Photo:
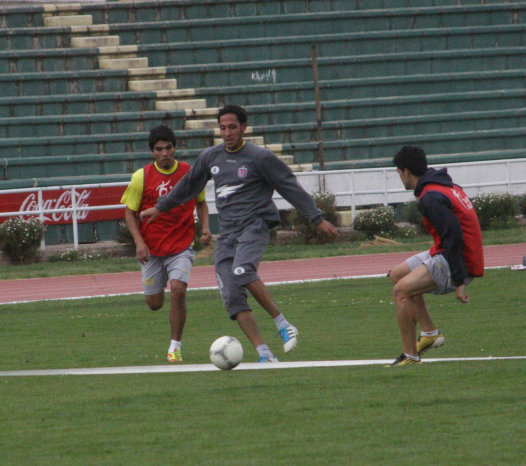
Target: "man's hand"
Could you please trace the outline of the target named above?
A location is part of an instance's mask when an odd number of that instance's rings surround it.
[[[456,299],[460,301],[462,303],[466,303],[470,301],[470,297],[466,294],[465,290],[466,286],[465,284],[460,284],[462,285],[457,286],[455,291],[455,295]]]
[[[322,220],[317,226],[318,229],[327,235],[335,238],[339,237],[339,233],[335,226],[333,224],[326,220]]]
[[[149,251],[147,245],[142,241],[136,245],[136,257],[138,261],[142,264],[145,264],[149,259]]]
[[[201,237],[201,242],[206,245],[210,243],[212,239],[212,235],[209,229],[210,228],[202,228]]]
[[[148,218],[147,223],[151,223],[160,213],[160,211],[155,207],[151,207],[140,212],[139,216],[141,221],[146,221]]]

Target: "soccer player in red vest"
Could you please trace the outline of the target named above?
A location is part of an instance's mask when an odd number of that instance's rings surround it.
[[[133,238],[136,248],[136,257],[141,265],[143,286],[147,305],[154,311],[160,309],[164,302],[164,290],[168,281],[170,289],[170,309],[169,318],[171,330],[171,343],[168,350],[167,360],[172,363],[182,362],[181,341],[186,318],[186,292],[194,257],[193,244],[195,236],[194,208],[202,228],[202,240],[205,244],[211,241],[209,226],[208,210],[204,189],[195,199],[164,212],[155,223],[141,222],[138,212],[155,205],[159,197],[167,194],[191,168],[187,162],[175,161],[175,135],[169,127],[161,125],[150,131],[148,143],[155,161],[132,174],[131,182],[122,196],[121,203],[126,204],[125,213],[126,224]]]
[[[414,255],[390,271],[389,276],[394,285],[393,290],[398,322],[402,340],[402,354],[390,365],[395,366],[421,363],[420,357],[426,350],[444,345],[444,338],[433,322],[426,307],[424,293],[444,294],[455,291],[455,297],[462,303],[467,303],[470,299],[466,292],[466,286],[476,277],[481,277],[484,272],[484,262],[481,230],[476,212],[469,198],[459,186],[453,183],[445,168],[439,169],[428,168],[426,155],[423,150],[417,147],[406,146],[394,155],[393,161],[402,182],[407,190],[413,190],[418,200],[418,208],[422,215],[425,228],[433,237],[434,243],[430,250]],[[416,326],[418,322],[422,333],[416,341]]]

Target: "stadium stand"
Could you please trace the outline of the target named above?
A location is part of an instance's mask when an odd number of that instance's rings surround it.
[[[150,159],[146,143],[148,129],[164,122],[176,131],[178,156],[191,163],[202,149],[219,141],[215,118],[218,107],[230,102],[245,106],[250,114],[249,138],[273,150],[296,170],[319,169],[311,47],[316,44],[323,120],[324,160],[330,169],[385,166],[396,149],[404,143],[423,144],[434,162],[454,162],[525,157],[526,2],[497,0],[278,0],[160,0],[30,5],[0,8],[0,159],[4,189],[84,182],[127,181],[131,173]]]

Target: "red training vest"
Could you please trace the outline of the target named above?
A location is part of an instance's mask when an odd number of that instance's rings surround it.
[[[195,199],[162,213],[149,224],[145,221],[140,223],[140,232],[148,247],[151,255],[158,256],[164,256],[176,254],[188,248],[193,242],[195,235],[195,224],[194,217]],[[155,206],[159,196],[167,195],[176,184],[190,169],[190,165],[185,162],[178,162],[177,168],[171,175],[164,174],[157,170],[153,163],[146,166],[144,170],[143,196],[139,211]]]
[[[452,187],[436,184],[428,184],[423,189],[419,196],[419,200],[427,191],[436,191],[441,193],[449,199],[452,205],[452,212],[456,215],[459,220],[463,234],[464,239],[463,252],[466,262],[469,274],[478,278],[484,274],[484,261],[481,229],[476,212],[469,198],[459,186],[455,185]],[[436,230],[427,218],[423,217],[423,223],[427,230],[432,236],[434,240],[434,244],[429,251],[432,256],[443,249],[440,238]]]

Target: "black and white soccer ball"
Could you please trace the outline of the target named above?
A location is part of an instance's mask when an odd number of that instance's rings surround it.
[[[211,346],[209,353],[211,362],[220,369],[227,370],[234,368],[242,361],[243,355],[243,348],[239,340],[230,336],[222,336],[214,341]]]

